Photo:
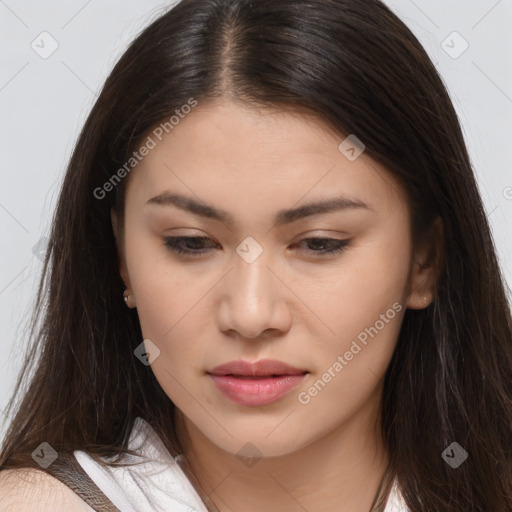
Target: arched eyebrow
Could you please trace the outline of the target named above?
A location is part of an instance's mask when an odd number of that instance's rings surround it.
[[[351,209],[365,209],[373,212],[373,209],[361,200],[342,196],[310,203],[294,208],[281,210],[276,213],[274,220],[275,224],[289,224],[313,215],[325,214],[337,211]],[[173,206],[196,215],[219,221],[232,227],[235,223],[233,216],[228,212],[190,197],[175,193],[165,192],[146,201],[145,205],[168,206]]]

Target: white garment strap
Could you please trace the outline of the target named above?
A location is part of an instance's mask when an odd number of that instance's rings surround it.
[[[74,452],[77,461],[90,477],[115,506],[124,512],[167,512],[171,510],[175,512],[207,512],[206,507],[188,479],[156,433],[148,423],[141,418],[137,418],[129,440],[128,447],[140,454],[143,461],[132,466],[122,467],[103,467],[85,452],[81,451]],[[130,463],[135,459],[129,458]]]

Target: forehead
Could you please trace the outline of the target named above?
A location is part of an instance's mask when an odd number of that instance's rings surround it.
[[[346,144],[346,135],[337,134],[317,117],[297,112],[258,110],[227,101],[219,101],[198,105],[160,136],[161,140],[152,132],[148,133],[155,145],[138,164],[130,177],[127,194],[140,202],[167,191],[176,191],[203,198],[214,198],[214,202],[229,210],[229,204],[249,207],[256,202],[262,207],[274,211],[280,209],[278,205],[295,206],[302,198],[306,201],[342,195],[354,196],[368,204],[381,203],[381,207],[389,208],[405,199],[403,191],[393,176],[383,167],[363,152],[359,157],[350,160],[340,149],[340,143]]]

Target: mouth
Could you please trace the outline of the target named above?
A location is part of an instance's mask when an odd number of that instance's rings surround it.
[[[262,360],[255,363],[249,363],[242,361],[234,361],[216,367],[207,373],[223,396],[235,404],[248,406],[259,406],[272,403],[282,398],[298,385],[309,372],[303,369],[296,368],[279,361],[271,360]]]

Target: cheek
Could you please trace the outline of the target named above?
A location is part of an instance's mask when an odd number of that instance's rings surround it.
[[[208,288],[194,280],[181,278],[171,268],[164,271],[152,265],[139,273],[138,280],[134,286],[137,299],[137,310],[144,339],[150,339],[160,350],[159,356],[152,362],[151,369],[160,385],[170,399],[180,408],[190,407],[190,393],[195,395],[196,377],[201,376],[201,369],[204,365],[201,348],[198,344],[204,339],[205,322],[203,322],[202,304],[200,300],[205,294]]]
[[[374,237],[360,244],[344,257],[333,275],[308,296],[309,303],[313,304],[322,320],[330,329],[321,336],[311,336],[312,352],[318,356],[316,369],[321,375],[330,368],[340,386],[354,386],[363,394],[368,393],[385,371],[393,352],[399,334],[405,306],[409,266],[409,248],[407,242],[399,235],[393,238],[388,235],[384,238]],[[338,372],[332,368],[339,356],[344,357],[343,368],[337,365]],[[334,383],[333,388],[339,387]]]
[[[378,239],[373,239],[359,244],[344,256],[335,270],[330,275],[328,280],[319,280],[314,295],[309,294],[308,299],[325,318],[326,324],[330,321],[336,334],[355,334],[350,326],[363,328],[373,323],[397,301],[401,303],[405,300],[410,264],[407,244],[394,244]]]
[[[181,358],[185,358],[194,345],[193,340],[199,339],[198,335],[203,325],[207,326],[207,318],[205,318],[203,302],[210,287],[205,280],[181,279],[169,274],[161,274],[143,279],[135,290],[137,301],[137,309],[142,331],[145,338],[149,338],[155,341],[163,352],[178,349]]]
[[[193,270],[172,260],[166,249],[148,240],[147,243],[134,243],[129,262],[130,279],[137,303],[137,311],[144,339],[150,339],[160,349],[160,355],[152,364],[152,370],[164,389],[172,394],[176,393],[176,379],[180,382],[189,381],[195,373],[199,375],[205,364],[204,357],[205,347],[199,344],[204,343],[205,333],[212,332],[212,308],[209,304],[209,293],[219,280],[219,276],[206,272],[195,266]]]
[[[172,261],[170,254],[161,241],[154,236],[134,227],[126,244],[127,263],[131,286],[135,296],[142,330],[144,337],[163,339],[173,332],[180,319],[186,317],[195,304],[206,291],[204,280],[191,278],[179,265]]]
[[[325,421],[327,426],[336,424],[350,417],[374,394],[386,371],[393,354],[399,334],[405,309],[404,304],[403,285],[394,273],[382,274],[381,267],[377,262],[372,266],[369,259],[363,273],[358,275],[350,274],[336,291],[337,298],[324,301],[323,316],[334,332],[321,336],[312,336],[311,349],[314,372],[298,397],[298,402],[303,405],[312,417],[324,417],[327,409],[329,414]]]

